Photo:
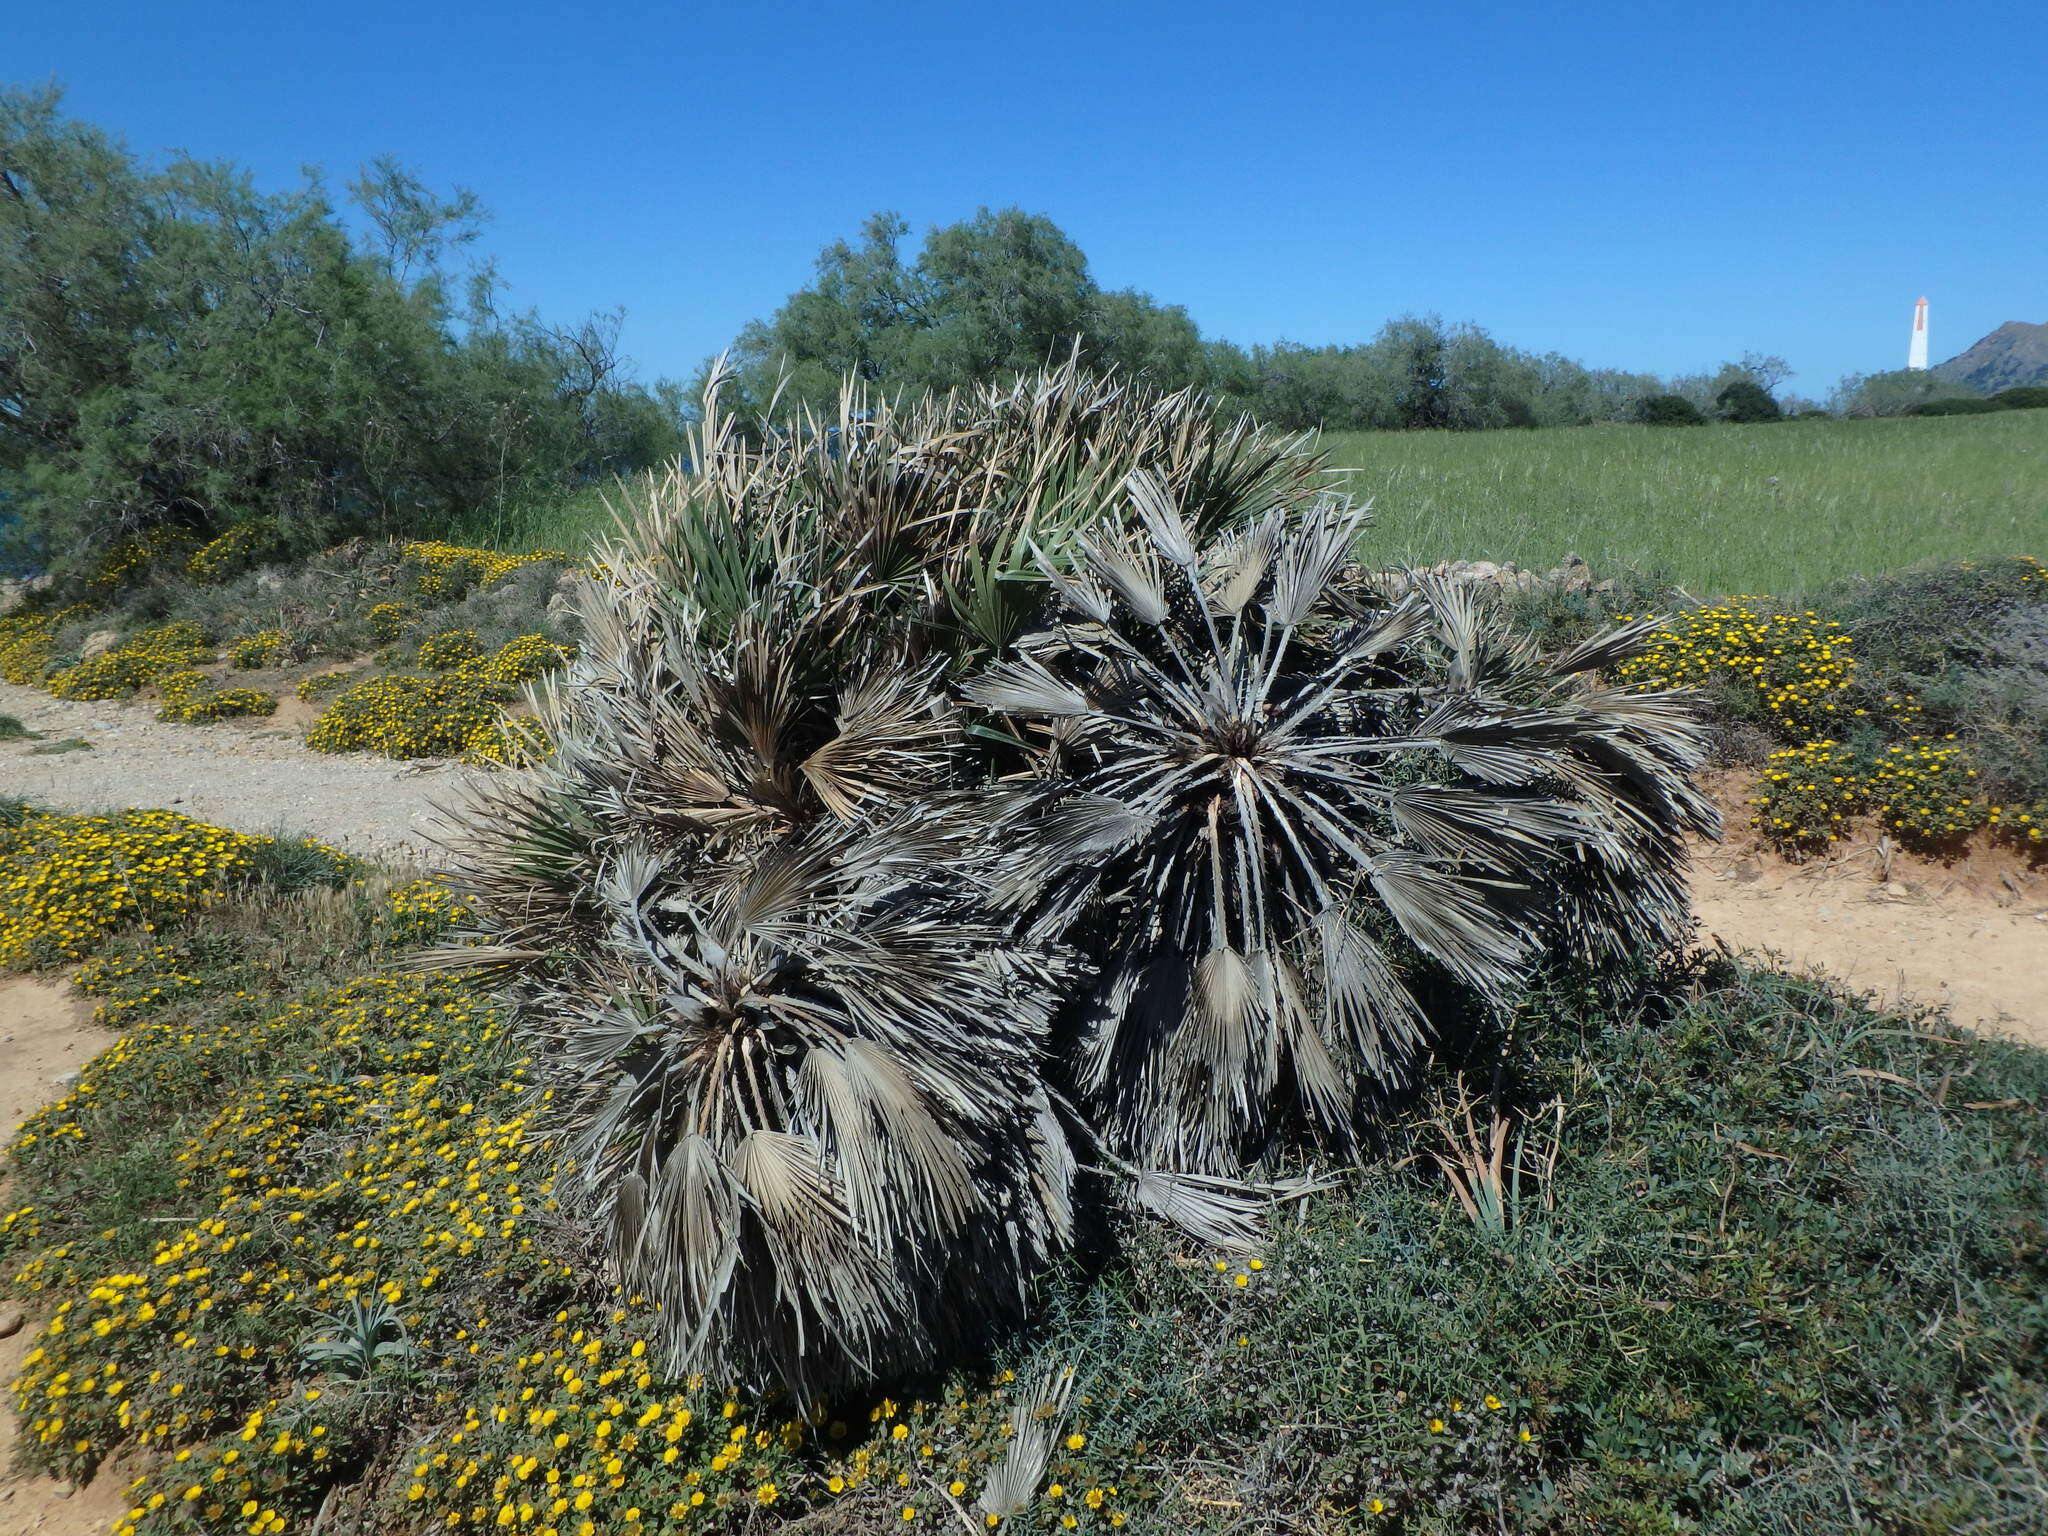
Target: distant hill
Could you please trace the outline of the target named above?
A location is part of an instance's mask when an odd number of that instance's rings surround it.
[[[2048,325],[2011,321],[2001,325],[1960,354],[1930,369],[1934,376],[1951,383],[1966,384],[1989,393],[2019,385],[2048,384]]]

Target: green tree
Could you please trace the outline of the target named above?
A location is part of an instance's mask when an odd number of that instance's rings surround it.
[[[1731,380],[1718,391],[1715,398],[1717,415],[1724,421],[1740,424],[1754,424],[1779,421],[1784,413],[1775,398],[1751,377],[1744,376]]]
[[[1981,392],[1967,385],[1949,382],[1926,370],[1901,369],[1868,375],[1848,375],[1837,385],[1829,403],[1836,414],[1853,417],[1879,417],[1911,414],[1916,406],[1936,400],[1981,398]]]
[[[909,224],[892,212],[870,216],[856,242],[836,241],[820,252],[814,283],[793,295],[771,318],[746,326],[731,351],[744,400],[758,409],[777,396],[818,405],[833,399],[849,373],[892,394],[949,390],[1018,375],[1076,350],[1093,366],[1118,368],[1170,389],[1205,381],[1208,357],[1198,330],[1183,308],[1160,305],[1137,291],[1105,292],[1094,282],[1081,249],[1050,219],[1015,209],[983,210],[971,219],[929,231],[914,261],[903,255]]]
[[[479,267],[459,302],[445,259],[474,240],[479,214],[471,194],[440,198],[388,158],[366,168],[350,187],[370,232],[355,243],[316,178],[284,193],[263,192],[237,167],[181,157],[152,170],[97,128],[63,117],[58,90],[0,90],[0,495],[54,568],[87,564],[110,541],[167,524],[199,535],[261,517],[302,543],[350,530],[436,531],[479,505],[561,488],[671,452],[679,434],[672,401],[620,378],[616,315],[562,327],[496,311],[494,272]]]
[[[1683,426],[1704,424],[1706,417],[1693,402],[1682,395],[1671,393],[1649,395],[1641,400],[1637,409],[1637,420],[1646,426]]]

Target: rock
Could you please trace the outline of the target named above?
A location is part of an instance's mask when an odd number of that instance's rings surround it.
[[[81,659],[89,661],[102,655],[112,648],[119,637],[117,630],[95,630],[88,635],[81,648]]]
[[[273,593],[283,590],[285,581],[282,571],[276,567],[263,567],[255,573],[254,582],[258,590],[265,593]]]
[[[59,1074],[51,1080],[54,1085],[67,1091],[76,1086],[82,1078],[82,1070],[74,1068]]]
[[[19,1306],[10,1306],[0,1310],[0,1339],[11,1337],[21,1330],[26,1320],[24,1311]]]

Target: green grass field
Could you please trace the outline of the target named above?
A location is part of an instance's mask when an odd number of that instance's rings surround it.
[[[1664,575],[1702,596],[1742,592],[1794,596],[1842,577],[1883,572],[1934,561],[2048,551],[2048,411],[2014,411],[1991,416],[1850,421],[1812,420],[1762,426],[1659,429],[1624,426],[1471,433],[1332,433],[1323,439],[1352,494],[1372,500],[1378,519],[1361,554],[1379,564],[1491,558],[1545,571],[1573,551],[1602,571],[1625,567]],[[503,548],[557,547],[573,550],[613,527],[601,487],[561,504],[482,512],[458,535]]]
[[[1851,421],[1811,420],[1761,426],[1676,429],[1617,427],[1471,433],[1345,433],[1324,439],[1354,495],[1371,498],[1379,518],[1364,551],[1374,561],[1424,563],[1447,559],[1508,560],[1543,571],[1574,551],[1604,570],[1624,566],[1664,573],[1697,594],[1800,593],[1836,579],[1938,560],[2048,551],[2048,411],[2015,411],[1992,416]]]

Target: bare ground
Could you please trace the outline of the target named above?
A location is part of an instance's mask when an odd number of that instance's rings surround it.
[[[1874,836],[1848,842],[1829,858],[1791,865],[1738,836],[1721,845],[1697,848],[1691,885],[1704,934],[1722,939],[1731,949],[1770,952],[1795,968],[1825,970],[1889,1008],[1917,1003],[1945,1006],[1958,1023],[2048,1046],[2048,871],[2012,854],[1980,849],[1966,859],[1943,863],[1885,849]]]
[[[28,1114],[65,1092],[64,1077],[114,1042],[115,1035],[91,1023],[88,1007],[61,981],[25,977],[0,980],[0,1118],[8,1141]],[[0,1412],[0,1536],[103,1536],[129,1509],[122,1475],[110,1468],[81,1489],[45,1475],[19,1473],[12,1464],[19,1423],[9,1408]],[[0,1307],[0,1329],[14,1328],[0,1343],[0,1379],[11,1381],[41,1332],[36,1320],[12,1306]]]
[[[126,701],[83,703],[56,699],[38,690],[0,683],[0,714],[14,715],[45,740],[0,743],[0,793],[68,810],[102,811],[136,806],[165,807],[246,832],[307,834],[367,856],[426,858],[431,794],[445,794],[464,770],[445,763],[402,764],[371,755],[312,753],[303,743],[305,705],[287,699],[275,718],[225,721],[201,726],[156,721],[155,705]],[[91,748],[47,755],[34,749],[77,737],[91,743]]]

